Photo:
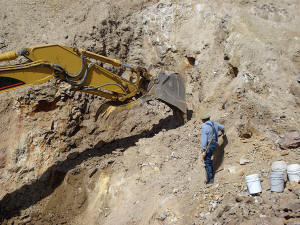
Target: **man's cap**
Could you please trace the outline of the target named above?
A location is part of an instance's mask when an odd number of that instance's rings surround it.
[[[210,115],[206,113],[205,113],[201,115],[201,119],[203,120],[210,119]]]

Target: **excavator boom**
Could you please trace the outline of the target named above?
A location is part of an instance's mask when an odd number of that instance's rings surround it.
[[[48,81],[53,78],[60,79],[70,84],[77,90],[100,96],[117,103],[124,104],[135,100],[145,95],[152,96],[180,110],[181,112],[186,113],[185,94],[184,82],[178,74],[174,74],[166,75],[163,71],[156,76],[151,75],[144,68],[138,68],[125,64],[118,60],[109,58],[92,52],[80,49],[57,45],[43,45],[39,46],[26,48],[18,52],[8,52],[0,55],[0,61],[10,61],[22,56],[28,59],[28,62],[16,65],[0,66],[0,92],[9,91],[13,89],[30,85],[43,83]],[[99,65],[94,62],[107,63],[117,67],[123,67],[130,70],[129,79],[126,79],[105,69]]]

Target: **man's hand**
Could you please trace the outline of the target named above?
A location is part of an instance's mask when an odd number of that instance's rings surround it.
[[[222,136],[223,138],[227,138],[227,137],[225,132],[222,132]]]
[[[222,131],[218,131],[218,137],[222,136],[226,136],[226,135],[224,130],[220,130]]]

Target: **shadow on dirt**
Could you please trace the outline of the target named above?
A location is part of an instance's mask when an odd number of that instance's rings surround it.
[[[222,164],[224,159],[224,150],[226,146],[228,143],[228,141],[227,136],[222,136],[223,140],[221,145],[217,147],[217,148],[213,153],[213,164],[214,174],[216,173]]]
[[[92,157],[98,157],[103,155],[112,153],[115,149],[120,148],[126,149],[133,145],[141,138],[147,138],[152,137],[163,129],[169,130],[174,129],[182,125],[175,116],[169,116],[160,120],[158,124],[155,124],[150,131],[144,131],[136,135],[115,140],[107,143],[99,143],[95,145],[96,147],[92,149],[88,149],[80,153],[77,153],[77,157],[74,159],[69,159],[69,156],[75,153],[70,153],[66,160],[57,162],[45,171],[40,178],[30,184],[27,184],[16,190],[10,193],[6,194],[0,202],[0,223],[16,216],[20,216],[20,211],[26,209],[52,194],[57,187],[62,183],[67,173],[78,165]]]

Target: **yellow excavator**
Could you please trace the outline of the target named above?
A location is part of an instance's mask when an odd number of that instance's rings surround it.
[[[163,70],[154,76],[145,69],[140,67],[136,67],[123,63],[119,60],[110,58],[88,51],[82,49],[56,45],[43,45],[39,46],[25,48],[18,52],[12,51],[0,54],[0,61],[11,61],[23,56],[27,59],[25,63],[5,66],[0,66],[0,93],[29,85],[40,84],[48,81],[54,78],[62,80],[72,85],[76,90],[99,96],[109,100],[101,110],[106,112],[111,105],[116,106],[129,104],[142,97],[150,96],[157,99],[169,105],[177,115],[186,113],[185,90],[184,82],[178,73],[166,74]],[[115,67],[122,67],[129,72],[128,79],[111,72],[102,66],[106,63],[110,64]]]

